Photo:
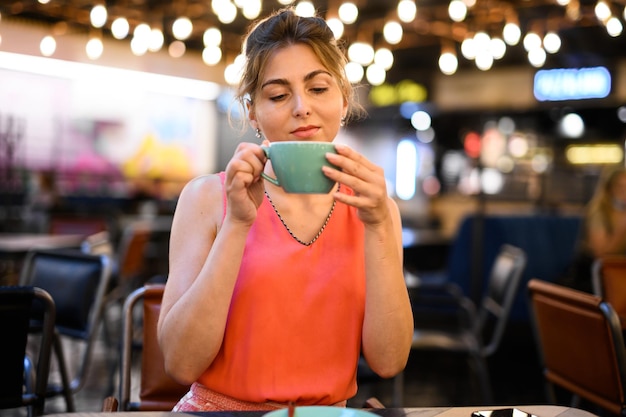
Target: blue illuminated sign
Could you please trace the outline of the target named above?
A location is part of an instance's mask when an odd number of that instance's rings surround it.
[[[604,67],[591,67],[593,68],[570,69],[563,69],[541,70],[536,73],[534,79],[534,95],[537,100],[544,101],[579,100],[583,99],[602,98],[607,97],[610,92],[611,86],[611,76],[608,70]]]

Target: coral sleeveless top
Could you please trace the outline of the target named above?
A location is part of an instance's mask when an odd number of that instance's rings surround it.
[[[266,196],[258,211],[257,218],[248,235],[241,266],[230,307],[222,348],[211,365],[198,379],[199,383],[214,391],[242,400],[254,402],[283,402],[294,401],[300,405],[330,405],[353,397],[357,392],[356,371],[360,352],[365,300],[364,229],[354,208],[338,202],[327,225],[316,241],[308,247],[298,242],[288,233]],[[353,191],[342,185],[341,191],[352,195]]]

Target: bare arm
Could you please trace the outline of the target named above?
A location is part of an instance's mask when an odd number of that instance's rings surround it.
[[[218,176],[201,177],[189,183],[181,194],[173,221],[170,244],[170,269],[159,320],[158,337],[164,355],[166,372],[179,382],[189,384],[196,380],[211,363],[219,351],[223,338],[226,320],[241,261],[247,234],[256,216],[256,211],[263,198],[262,183],[259,176],[264,164],[264,153],[257,145],[241,144],[226,170],[226,187],[228,198],[228,209],[222,224],[223,206],[222,188]]]
[[[394,201],[388,199],[389,219],[375,226],[365,226],[365,253],[367,288],[365,318],[363,338],[363,353],[370,367],[382,377],[392,377],[405,367],[409,355],[413,332],[413,317],[403,272],[400,214]]]
[[[410,350],[413,332],[413,318],[403,273],[400,213],[396,204],[387,195],[383,170],[369,161],[361,155],[347,147],[337,145],[338,156],[329,155],[329,160],[343,170],[325,169],[326,175],[352,188],[355,192],[354,197],[339,193],[334,196],[339,201],[357,207],[359,216],[365,227],[366,304],[363,331],[363,354],[372,370],[383,377],[390,377],[401,371],[405,366]]]

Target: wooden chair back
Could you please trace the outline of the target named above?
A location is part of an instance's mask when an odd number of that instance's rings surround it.
[[[121,305],[128,295],[135,289],[143,285],[146,279],[146,253],[151,237],[151,226],[150,222],[136,222],[125,227],[122,233],[115,255],[115,266],[111,282],[111,287],[107,297],[107,304],[119,302]]]
[[[533,323],[544,374],[548,389],[549,399],[556,404],[554,386],[558,386],[573,394],[617,415],[623,415],[626,408],[626,395],[624,383],[626,379],[626,352],[621,328],[617,314],[611,305],[597,296],[545,281],[533,279],[528,284],[529,295],[533,314]]]
[[[128,227],[124,231],[120,243],[118,252],[119,272],[120,280],[130,279],[139,275],[145,270],[145,256],[146,248],[150,240],[151,232],[149,224],[138,223]]]
[[[185,393],[189,390],[189,386],[179,384],[166,374],[164,368],[164,359],[157,341],[157,325],[164,288],[164,284],[149,284],[135,290],[128,296],[124,305],[123,326],[123,331],[120,391],[119,395],[121,411],[170,411]],[[142,302],[143,306],[143,320],[142,327],[143,331],[139,393],[138,401],[131,401],[132,381],[132,365],[134,330],[136,326],[133,311]]]
[[[604,300],[610,303],[619,316],[622,328],[626,330],[626,256],[614,255],[595,259],[592,268],[592,284],[593,292]]]

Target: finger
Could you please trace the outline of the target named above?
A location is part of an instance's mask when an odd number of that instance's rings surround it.
[[[334,181],[347,186],[353,189],[357,194],[361,188],[362,189],[365,183],[363,180],[342,170],[335,169],[327,166],[323,166],[322,169],[323,173],[329,178]]]
[[[372,163],[360,154],[346,147],[345,152],[342,149],[342,154],[335,154],[331,153],[327,154],[327,160],[337,167],[343,172],[349,175],[360,179],[366,182],[371,182],[376,180],[375,177],[379,175],[378,170],[379,167]]]
[[[255,144],[246,144],[246,146],[238,147],[238,151],[233,158],[233,160],[237,159],[248,162],[252,167],[254,173],[259,175],[263,169],[267,160],[266,154],[260,146]]]
[[[237,153],[229,162],[226,171],[227,175],[227,179],[232,180],[244,178],[246,176],[238,176],[238,174],[246,174],[251,176],[252,180],[247,180],[243,183],[247,185],[250,184],[254,181],[259,179],[265,165],[265,161],[260,159],[253,150],[243,150]]]
[[[372,169],[376,168],[376,165],[360,153],[348,146],[343,144],[336,144],[335,147],[337,154],[349,159],[356,163],[361,164],[368,169],[372,170]]]
[[[337,166],[340,169],[335,169],[328,167],[323,169],[324,174],[332,179],[348,186],[354,190],[358,194],[369,193],[372,188],[385,188],[386,186],[384,175],[384,171],[379,167],[373,164],[368,167],[364,165],[340,156],[334,156],[329,155],[329,161]]]

